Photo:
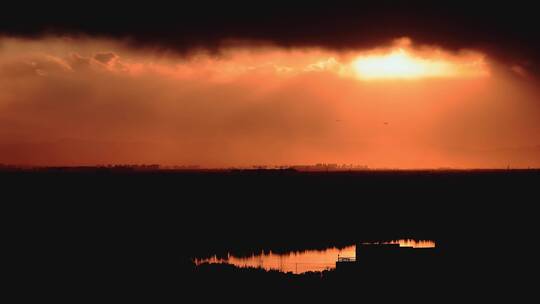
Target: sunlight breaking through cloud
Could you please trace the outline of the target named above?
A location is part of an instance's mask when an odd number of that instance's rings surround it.
[[[540,129],[537,117],[540,110],[535,89],[516,76],[527,72],[524,67],[504,68],[481,53],[472,51],[450,51],[431,46],[416,46],[406,40],[371,50],[332,50],[309,48],[281,48],[269,46],[231,46],[215,54],[202,51],[186,56],[139,50],[116,41],[78,38],[47,38],[32,40],[0,38],[0,163],[72,165],[112,163],[158,163],[166,165],[189,164],[216,167],[236,165],[297,165],[323,162],[401,168],[436,167],[489,167],[526,166],[538,164],[538,142],[534,141]],[[360,59],[376,60],[366,65],[378,77],[376,57],[382,60],[382,67],[401,76],[408,75],[414,78],[362,78],[359,74],[365,66]]]

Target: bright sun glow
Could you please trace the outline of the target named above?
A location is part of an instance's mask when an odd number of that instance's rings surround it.
[[[408,51],[402,48],[398,48],[386,54],[361,56],[352,63],[353,67],[359,78],[364,79],[412,79],[442,77],[450,77],[467,74],[471,69],[475,72],[482,72],[479,70],[474,71],[474,66],[481,62],[475,61],[472,66],[469,61],[468,66],[439,58],[423,58],[413,55]]]

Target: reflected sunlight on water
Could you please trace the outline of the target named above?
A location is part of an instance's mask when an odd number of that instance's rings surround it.
[[[198,265],[205,263],[220,263],[231,264],[243,268],[261,268],[267,270],[275,270],[287,273],[301,274],[306,272],[315,271],[322,271],[336,268],[336,262],[339,256],[354,257],[355,255],[356,246],[352,245],[344,248],[330,248],[323,250],[309,250],[279,254],[271,252],[254,255],[247,257],[237,257],[230,255],[226,258],[219,258],[215,256],[207,259],[195,259],[195,264]]]
[[[246,257],[239,257],[228,254],[227,258],[219,258],[215,256],[205,259],[195,259],[194,264],[199,265],[206,263],[213,264],[230,264],[242,268],[259,268],[267,270],[274,270],[287,273],[300,274],[308,272],[318,272],[335,269],[338,258],[349,258],[354,261],[356,254],[356,245],[352,245],[340,249],[335,247],[322,250],[314,250],[298,251],[281,254],[270,252],[267,253],[263,252]],[[397,240],[378,242],[364,242],[361,244],[399,244],[400,247],[425,248],[435,248],[435,242],[430,240],[401,239]]]
[[[399,240],[395,240],[384,242],[367,242],[363,244],[399,244],[400,247],[424,248],[435,248],[435,242],[430,240],[423,240],[405,239],[401,239]]]

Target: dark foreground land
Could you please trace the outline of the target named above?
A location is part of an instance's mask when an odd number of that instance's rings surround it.
[[[516,301],[533,290],[538,269],[536,245],[538,227],[537,212],[540,170],[301,172],[288,170],[220,171],[169,171],[151,170],[143,172],[98,169],[50,170],[7,170],[0,173],[2,201],[9,245],[5,248],[13,254],[6,264],[16,269],[10,277],[11,283],[19,288],[21,302],[28,293],[46,298],[73,300],[91,299],[116,302],[133,298],[150,302],[197,302],[214,299],[256,302],[271,299],[287,302],[292,299],[331,301],[343,296],[361,299],[375,298],[380,302],[409,299],[430,301],[506,299]],[[239,270],[230,266],[194,266],[191,259],[230,252],[241,256],[264,250],[282,251],[347,245],[362,241],[398,239],[401,238],[436,240],[438,255],[435,263],[402,272],[392,272],[384,267],[361,274],[329,272],[299,276],[259,270]]]

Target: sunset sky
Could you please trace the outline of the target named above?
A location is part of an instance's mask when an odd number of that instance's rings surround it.
[[[310,6],[272,4],[263,10],[232,3],[221,7],[187,6],[152,8],[95,5],[82,12],[51,4],[26,14],[0,14],[0,163],[43,166],[154,163],[165,165],[197,165],[208,167],[311,164],[324,162],[367,165],[372,167],[421,168],[453,167],[465,168],[540,167],[540,129],[539,42],[532,30],[532,14],[524,7],[510,9],[455,6],[443,8],[422,5]],[[23,9],[15,6],[11,12]]]

